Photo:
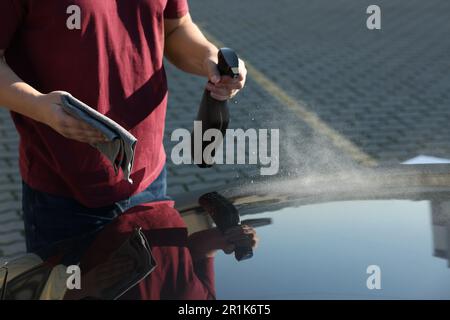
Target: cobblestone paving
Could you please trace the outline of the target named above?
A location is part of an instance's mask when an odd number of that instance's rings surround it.
[[[447,39],[450,31],[449,15],[450,2],[444,0],[380,1],[343,0],[334,1],[322,0],[309,1],[289,0],[230,1],[210,0],[206,6],[206,1],[193,1],[191,5],[194,17],[211,33],[237,50],[259,69],[269,76],[292,96],[303,101],[325,121],[354,142],[364,151],[384,162],[397,162],[422,153],[450,157],[450,128],[448,124],[450,119],[450,43]],[[365,27],[366,7],[376,2],[382,9],[382,31],[370,31]]]
[[[21,205],[20,201],[21,195],[20,175],[17,166],[17,158],[18,136],[15,130],[9,115],[4,109],[0,109],[0,258],[3,256],[12,256],[25,251],[23,232],[23,223],[21,217]]]
[[[329,126],[341,134],[380,163],[397,163],[421,153],[450,158],[450,40],[448,42],[450,2],[443,0],[422,1],[417,0],[375,1],[382,7],[382,31],[370,31],[365,28],[366,7],[374,1],[348,0],[277,0],[238,1],[234,0],[190,0],[192,15],[201,27],[215,38],[238,51],[245,59],[279,86],[291,97],[305,105]],[[281,141],[280,159],[281,171],[335,170],[337,167],[355,165],[350,157],[277,100],[251,76],[245,91],[231,104],[232,116],[231,128],[279,128]],[[6,111],[0,109],[0,257],[11,257],[24,251],[20,203],[20,179],[17,167],[17,135]],[[165,145],[169,158],[174,142],[170,141],[170,133],[177,128],[191,129],[206,80],[177,72],[172,66],[167,66],[170,90],[166,129]],[[249,179],[259,174],[259,166],[218,165],[210,169],[200,169],[193,165],[176,166],[169,161],[169,193],[173,194],[233,182],[240,178]]]

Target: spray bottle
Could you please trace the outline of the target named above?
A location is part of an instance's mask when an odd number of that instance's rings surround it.
[[[221,101],[214,99],[209,91],[205,89],[200,105],[196,120],[201,122],[201,128],[194,128],[194,134],[191,134],[191,149],[194,162],[201,168],[210,168],[214,163],[215,151],[211,152],[212,158],[206,159],[204,157],[204,151],[206,147],[210,145],[215,148],[221,144],[229,123],[229,116],[228,101]],[[238,57],[234,51],[228,48],[223,48],[219,50],[218,57],[218,69],[221,76],[229,76],[233,78],[239,77],[239,61]],[[212,141],[203,141],[203,133],[212,128],[220,130],[221,134],[220,139],[216,139]],[[195,144],[195,137],[199,136],[202,136],[202,144]]]

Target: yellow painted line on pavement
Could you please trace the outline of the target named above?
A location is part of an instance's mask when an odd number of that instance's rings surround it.
[[[248,75],[259,85],[283,105],[293,112],[303,121],[316,132],[328,138],[334,146],[338,148],[348,155],[354,160],[359,163],[366,166],[372,167],[377,165],[377,161],[369,155],[363,151],[355,144],[330,126],[325,122],[314,112],[309,110],[307,106],[291,96],[273,81],[255,67],[247,60],[244,59],[248,71]],[[219,47],[223,47],[224,45],[202,29],[203,32],[208,39]]]

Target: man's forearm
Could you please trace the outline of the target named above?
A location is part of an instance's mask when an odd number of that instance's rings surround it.
[[[204,62],[208,59],[216,59],[218,50],[213,44],[208,41],[201,31],[188,15],[180,21],[180,24],[171,32],[166,37],[165,50],[165,54],[169,61],[183,71],[202,76],[208,76],[208,72]]]
[[[10,110],[21,114],[41,122],[45,122],[47,114],[39,104],[39,97],[43,96],[41,93],[20,79],[11,69],[6,63],[2,55],[0,55],[0,106],[5,107]]]

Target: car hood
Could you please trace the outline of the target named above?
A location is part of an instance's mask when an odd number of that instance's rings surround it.
[[[216,258],[216,275],[217,297],[223,299],[369,299],[377,298],[408,299],[450,298],[450,165],[415,165],[395,167],[357,170],[336,173],[254,180],[212,190],[203,190],[176,198],[177,207],[192,232],[215,226],[210,217],[197,200],[203,193],[215,191],[224,196],[238,211],[244,223],[256,226],[260,244],[251,259],[239,262],[232,257],[220,253]]]

